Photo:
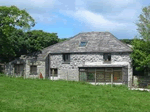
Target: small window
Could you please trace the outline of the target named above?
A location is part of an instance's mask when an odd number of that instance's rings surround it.
[[[80,45],[80,47],[82,47],[86,46],[87,42],[81,42]]]
[[[70,61],[70,54],[63,54],[63,61],[69,63]]]
[[[24,68],[23,64],[15,64],[14,67],[14,73],[17,74],[22,74],[24,70]]]
[[[103,55],[104,61],[111,61],[111,54],[110,53],[106,53]]]
[[[30,75],[37,75],[37,66],[35,65],[31,65],[30,68]]]
[[[51,76],[58,77],[58,69],[56,68],[52,68],[50,69],[51,75]]]

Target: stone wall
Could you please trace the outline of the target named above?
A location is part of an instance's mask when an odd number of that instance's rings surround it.
[[[150,89],[150,76],[133,76],[133,87],[146,88]]]
[[[78,81],[79,79],[79,72],[78,67],[84,67],[85,65],[87,66],[91,64],[91,65],[102,66],[102,65],[106,66],[103,62],[103,53],[88,53],[86,54],[70,54],[70,64],[67,64],[63,63],[63,61],[62,54],[56,54],[50,55],[50,67],[53,68],[58,68],[58,75],[59,79],[65,79]],[[123,77],[124,83],[130,85],[129,83],[132,77],[132,70],[131,63],[131,59],[129,55],[129,53],[112,53],[111,56],[111,60],[112,60],[110,64],[107,64],[107,66],[109,66],[111,65],[112,67],[117,65],[118,66],[122,66],[123,68]]]
[[[26,65],[24,66],[26,66],[25,71],[25,77],[28,78],[38,78],[40,73],[42,73],[42,75],[45,79],[45,61],[39,61],[35,59],[31,59],[26,61]],[[37,67],[37,75],[34,75],[30,74],[30,66],[32,65],[36,65]]]
[[[25,66],[26,60],[24,59],[16,59],[10,62],[5,65],[5,74],[8,75],[19,76],[24,75],[25,71]],[[18,74],[20,75],[14,73],[14,64],[23,64],[24,68],[22,71],[22,74]]]
[[[24,76],[24,78],[38,78],[40,73],[42,73],[43,78],[45,78],[45,61],[39,61],[35,59],[17,59],[15,60],[10,62],[6,64],[5,71],[6,75],[19,76]],[[14,71],[14,64],[23,64],[24,67],[22,71],[22,74],[15,74]],[[30,66],[32,65],[36,65],[37,67],[37,75],[34,75],[30,74]]]

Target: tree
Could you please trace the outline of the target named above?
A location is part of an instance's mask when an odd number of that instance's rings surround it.
[[[139,22],[137,23],[138,29],[137,29],[140,35],[140,37],[136,37],[133,41],[132,43],[133,47],[133,54],[132,52],[131,56],[133,60],[133,63],[136,68],[136,70],[146,70],[146,72],[149,68],[150,60],[150,6],[146,7],[145,6],[142,10],[142,14],[140,14],[139,18]]]
[[[23,30],[27,30],[34,26],[35,25],[35,21],[34,20],[25,10],[21,10],[19,9],[15,6],[5,7],[7,6],[0,6],[0,50],[1,48],[0,53],[0,57],[6,56],[4,57],[14,56],[16,55],[14,50],[14,46],[18,46],[16,45],[14,45],[14,39],[16,36],[12,34],[17,31],[17,29]],[[18,42],[21,42],[17,40],[17,42],[16,40],[17,44],[19,44]]]
[[[56,33],[48,33],[41,30],[34,30],[32,31],[26,32],[25,35],[25,41],[24,41],[26,44],[27,53],[31,53],[37,51],[38,51],[44,48],[59,42],[59,41],[58,37]]]
[[[121,39],[119,40],[126,44],[131,44],[133,40],[134,39]]]
[[[15,6],[8,7],[4,6],[0,6],[0,63],[2,59],[4,63],[12,60],[17,57],[19,57],[23,54],[26,55],[24,54],[32,53],[38,51],[42,49],[58,42],[60,42],[56,33],[48,33],[41,30],[37,30],[29,31],[30,28],[34,26],[35,22],[33,18],[24,10],[21,10],[19,9]]]
[[[70,39],[68,38],[62,38],[58,40],[60,41],[58,42],[62,42],[68,40]]]

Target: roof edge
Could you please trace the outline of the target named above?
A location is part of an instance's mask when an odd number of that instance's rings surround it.
[[[113,36],[114,40],[115,39],[120,43],[126,47],[128,47],[131,51],[129,52],[133,52],[133,50],[126,44],[122,42],[116,37],[111,33],[109,31],[108,33]],[[125,52],[125,51],[124,50],[124,52]]]

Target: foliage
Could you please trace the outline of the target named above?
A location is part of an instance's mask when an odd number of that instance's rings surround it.
[[[133,39],[120,39],[120,41],[124,42],[122,43],[131,44],[133,40]]]
[[[133,54],[132,52],[131,56],[133,60],[133,64],[136,66],[136,70],[146,70],[146,72],[149,68],[150,60],[150,6],[146,7],[144,7],[142,11],[142,15],[141,13],[139,17],[139,22],[137,23],[138,29],[139,35],[140,33],[140,38],[135,38],[132,43],[133,47]]]
[[[7,6],[0,6],[0,50],[0,60],[2,60],[2,62],[7,62],[12,60],[17,57],[18,57],[23,54],[26,54],[38,51],[44,48],[59,42],[59,41],[58,37],[56,33],[48,33],[41,30],[37,30],[29,31],[29,29],[35,25],[35,21],[34,20],[25,10],[21,10],[19,9],[15,6],[5,7]]]
[[[88,84],[83,84],[79,82],[65,81],[55,81],[45,80],[35,79],[37,80],[29,79],[14,78],[6,77],[0,77],[0,93],[1,91],[0,100],[0,107],[1,111],[18,112],[29,112],[33,111],[38,112],[72,112],[148,112],[150,109],[150,100],[149,93],[147,92],[134,91],[128,90],[128,88],[124,86],[118,86],[112,87],[109,85],[100,86],[96,86]]]
[[[136,66],[136,70],[143,70],[147,68],[148,68],[148,67],[150,60],[150,52],[149,54],[150,50],[150,43],[139,39],[134,39],[133,44],[132,42],[133,48],[133,52],[131,56],[133,59],[134,66]]]
[[[13,46],[18,47],[14,44],[14,40],[12,39],[16,38],[17,39],[15,35],[11,34],[14,33],[16,33],[17,29],[19,29],[23,30],[30,29],[33,25],[34,27],[35,22],[33,18],[24,10],[21,10],[19,9],[15,6],[5,7],[7,6],[0,6],[0,50],[1,48],[0,52],[0,56],[6,56],[4,57],[14,56],[16,55],[14,49],[17,49]],[[21,41],[17,41],[17,42],[17,44],[21,44],[19,43],[18,42],[20,42]]]
[[[24,54],[24,55],[27,54],[32,53],[38,51],[39,51],[44,48],[54,44],[58,42],[59,41],[58,37],[56,33],[48,33],[41,30],[36,30],[25,32],[21,31],[23,30],[16,29],[15,32],[14,30],[10,36],[11,40],[12,39],[11,43],[11,47],[15,54],[15,56],[11,56],[11,54],[5,55],[1,55],[1,59],[2,58],[4,59],[2,60],[6,62],[12,60],[17,57],[19,57]]]
[[[63,38],[59,39],[59,42],[62,42],[68,40],[70,38]]]
[[[38,51],[44,48],[54,44],[58,42],[59,42],[59,41],[58,37],[56,33],[48,33],[41,30],[32,30],[34,31],[30,31],[26,33],[25,34],[25,41],[28,51],[27,53],[31,53],[37,51]]]

